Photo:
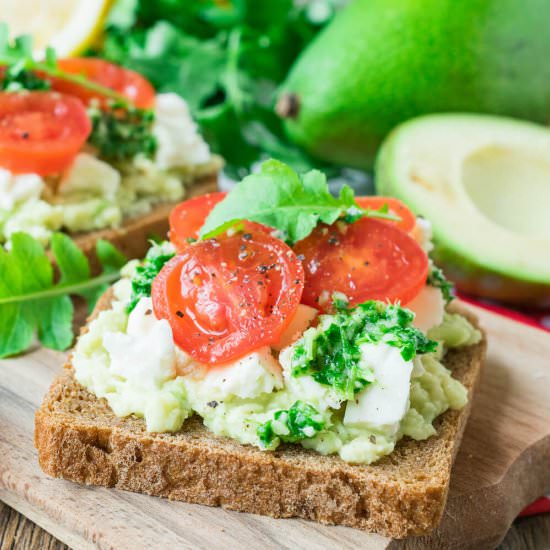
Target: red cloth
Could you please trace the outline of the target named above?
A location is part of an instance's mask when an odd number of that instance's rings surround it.
[[[494,313],[510,318],[514,320],[546,331],[550,333],[550,310],[524,310],[512,309],[490,301],[478,299],[461,294],[459,296],[461,300],[489,310]],[[535,515],[550,512],[550,494],[540,498],[525,508],[518,516],[521,517]]]

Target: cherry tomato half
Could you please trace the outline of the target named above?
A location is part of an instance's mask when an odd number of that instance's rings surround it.
[[[304,270],[294,252],[285,243],[262,232],[240,232],[231,236],[201,241],[188,246],[164,266],[152,283],[152,296],[155,315],[168,320],[172,328],[175,342],[195,359],[206,364],[224,363],[242,356],[260,347],[276,343],[298,308],[304,285]]]
[[[214,192],[208,194],[202,195],[192,198],[177,205],[171,212],[169,218],[170,229],[169,234],[169,239],[173,243],[177,250],[182,250],[194,240],[199,239],[199,232],[210,212],[218,203],[225,198],[228,192]],[[244,231],[270,233],[274,230],[267,226],[255,222],[247,221],[243,221]]]
[[[399,228],[408,233],[414,229],[416,225],[416,218],[412,211],[401,201],[395,198],[379,196],[364,196],[362,197],[356,197],[356,203],[362,208],[367,209],[379,209],[388,204],[389,211],[402,219],[398,222],[395,222],[388,220],[388,223],[395,223]]]
[[[138,73],[101,59],[91,58],[68,58],[58,60],[58,67],[66,73],[83,75],[88,79],[102,86],[115,91],[126,97],[138,108],[147,109],[154,107],[155,91],[151,83]],[[61,78],[51,78],[52,89],[77,97],[87,104],[93,99],[98,97],[97,93],[76,83],[70,82]]]
[[[195,197],[185,201],[174,207],[170,214],[169,219],[170,230],[169,235],[170,240],[179,251],[188,246],[190,240],[199,238],[199,231],[211,210],[228,194],[225,192],[214,192]]]
[[[81,101],[76,98],[57,93],[38,91],[34,92],[20,92],[0,93],[0,166],[14,173],[34,173],[45,175],[61,172],[69,166],[91,132],[91,122]]]
[[[305,272],[305,285],[302,302],[308,305],[326,310],[330,310],[332,294],[337,291],[346,295],[352,306],[368,300],[399,301],[404,305],[414,298],[425,285],[428,273],[428,257],[414,239],[395,225],[376,219],[365,217],[351,224],[337,223],[330,226],[318,226],[307,238],[295,244],[294,249],[299,258],[303,260]]]

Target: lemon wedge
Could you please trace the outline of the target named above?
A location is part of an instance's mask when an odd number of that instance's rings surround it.
[[[77,55],[92,45],[101,31],[103,22],[111,4],[111,0],[0,0],[0,10],[3,22],[7,23],[12,37],[24,34],[33,35],[35,54],[37,58],[43,57],[46,46],[53,46],[59,58]]]

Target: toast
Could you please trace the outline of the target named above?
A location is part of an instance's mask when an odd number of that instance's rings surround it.
[[[129,259],[138,258],[143,258],[150,246],[150,239],[154,237],[166,238],[169,227],[168,215],[178,202],[163,202],[153,207],[151,211],[144,215],[130,218],[124,221],[120,228],[111,228],[75,234],[71,235],[80,249],[84,252],[90,261],[92,272],[100,272],[100,265],[95,253],[96,240],[103,239],[109,241]],[[213,174],[202,177],[188,187],[185,198],[188,198],[217,190],[217,175]]]
[[[41,468],[49,475],[87,484],[111,487],[228,509],[277,517],[299,517],[327,524],[342,524],[396,538],[430,533],[439,523],[446,502],[452,464],[460,443],[485,354],[486,343],[484,338],[480,343],[463,349],[449,351],[444,362],[469,391],[469,404],[460,411],[448,411],[435,421],[436,435],[424,441],[402,439],[391,454],[370,465],[352,465],[334,456],[324,456],[296,445],[281,446],[276,451],[268,452],[214,435],[203,426],[200,417],[189,418],[178,433],[170,434],[153,434],[146,431],[144,421],[134,416],[120,418],[115,416],[105,400],[96,398],[75,380],[70,360],[52,385],[35,417],[35,443]],[[109,290],[100,300],[91,318],[110,306],[112,294]],[[472,316],[455,305],[454,309],[476,322]]]

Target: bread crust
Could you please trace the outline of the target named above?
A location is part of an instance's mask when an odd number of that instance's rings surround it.
[[[35,417],[35,441],[40,465],[46,474],[86,484],[106,486],[179,500],[281,518],[297,517],[358,528],[395,538],[428,534],[439,524],[447,498],[451,468],[462,436],[485,355],[485,337],[479,344],[458,350],[451,350],[445,358],[445,363],[469,390],[469,404],[461,411],[448,411],[435,421],[437,434],[425,441],[401,440],[392,454],[371,465],[351,465],[334,456],[324,456],[296,445],[282,446],[274,452],[267,452],[209,433],[198,416],[187,420],[181,430],[174,434],[153,434],[146,432],[144,421],[135,417],[117,418],[104,399],[98,399],[75,380],[70,360],[52,385]],[[106,292],[96,308],[94,315],[110,306],[112,295]],[[459,310],[475,323],[471,313]]]

